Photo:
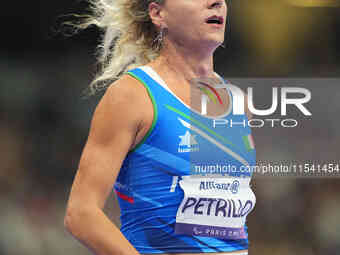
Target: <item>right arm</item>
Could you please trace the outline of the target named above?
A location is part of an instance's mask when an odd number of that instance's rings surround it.
[[[134,79],[128,76],[124,76],[113,85],[109,87],[97,107],[92,120],[89,136],[83,151],[78,168],[71,190],[64,220],[64,225],[69,232],[97,255],[135,255],[139,254],[119,230],[109,219],[103,212],[105,202],[110,193],[118,175],[122,163],[128,152],[133,146],[137,134],[142,122],[141,104],[143,103],[140,94],[144,88],[137,83]]]

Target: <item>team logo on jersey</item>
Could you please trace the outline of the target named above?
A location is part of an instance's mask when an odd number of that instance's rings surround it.
[[[199,146],[195,138],[197,136],[192,134],[188,131],[185,131],[187,132],[183,135],[178,137],[181,139],[181,140],[178,147],[178,152],[182,153],[185,152],[195,152],[199,151]]]

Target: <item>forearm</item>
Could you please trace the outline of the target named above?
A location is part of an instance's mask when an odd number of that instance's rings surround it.
[[[65,225],[69,232],[82,243],[91,250],[97,255],[140,255],[137,251],[129,242],[120,231],[110,220],[104,213],[100,208],[96,208],[89,210],[84,210],[81,212],[75,213],[70,213],[65,219]]]

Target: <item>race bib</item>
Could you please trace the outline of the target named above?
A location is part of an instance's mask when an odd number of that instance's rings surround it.
[[[255,205],[255,196],[249,186],[250,178],[210,178],[193,176],[183,176],[179,183],[184,192],[184,197],[178,209],[176,217],[175,234],[182,234],[229,239],[246,239],[247,235],[244,228],[246,217],[253,209]]]

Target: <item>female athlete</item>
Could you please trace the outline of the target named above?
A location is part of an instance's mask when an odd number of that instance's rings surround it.
[[[241,125],[247,120],[247,115],[235,115],[232,109],[234,96],[229,89],[215,84],[226,84],[213,68],[213,53],[223,43],[228,8],[225,0],[97,0],[91,3],[96,15],[88,20],[84,27],[94,24],[105,30],[100,57],[103,69],[90,87],[93,94],[110,81],[109,85],[94,114],[88,139],[84,148],[68,202],[64,223],[69,232],[97,255],[171,254],[248,254],[248,241],[246,217],[255,206],[255,197],[249,185],[251,174],[239,170],[255,164],[255,151],[249,127]],[[103,207],[113,187],[118,198],[121,215],[121,229],[117,228],[103,212]]]

